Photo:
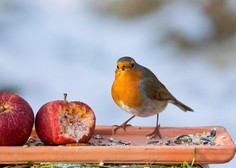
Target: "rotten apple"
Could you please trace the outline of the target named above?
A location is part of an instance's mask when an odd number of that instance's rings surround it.
[[[22,145],[26,142],[30,135],[33,127],[34,121],[34,115],[33,111],[31,107],[24,99],[17,95],[13,93],[5,92],[0,92],[0,146],[5,146]]]
[[[96,118],[94,113],[92,109],[86,104],[82,102],[76,101],[68,102],[66,99],[67,94],[64,94],[64,100],[58,100],[49,102],[43,105],[39,110],[36,116],[35,127],[37,133],[40,139],[47,145],[56,145],[74,143],[86,143],[90,140],[93,135],[95,127]]]

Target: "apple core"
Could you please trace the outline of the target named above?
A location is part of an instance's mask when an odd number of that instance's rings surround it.
[[[92,116],[88,115],[86,111],[86,108],[82,107],[79,106],[72,103],[69,107],[68,109],[62,109],[62,111],[58,114],[57,118],[61,128],[62,132],[61,134],[67,138],[71,138],[75,140],[77,143],[85,134],[87,137],[90,132],[90,127],[93,123],[94,120],[93,120]]]

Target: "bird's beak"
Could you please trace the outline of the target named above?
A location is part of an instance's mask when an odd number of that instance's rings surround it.
[[[122,66],[122,71],[123,71],[127,68],[125,66]]]

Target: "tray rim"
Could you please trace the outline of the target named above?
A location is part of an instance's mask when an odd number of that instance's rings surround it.
[[[221,146],[148,146],[144,145],[142,146],[35,146],[31,147],[17,146],[4,146],[0,147],[0,164],[19,163],[24,163],[28,161],[31,161],[35,163],[50,162],[68,162],[91,163],[98,163],[102,162],[107,163],[146,163],[155,164],[160,163],[167,164],[165,163],[178,164],[183,163],[183,161],[191,162],[193,158],[193,152],[195,147],[197,151],[196,160],[196,164],[211,164],[224,163],[228,162],[233,159],[236,149],[234,144],[230,136],[227,132],[225,128],[221,126],[200,126],[196,127],[161,127],[161,131],[170,130],[174,130],[176,131],[180,129],[185,130],[190,130],[194,129],[200,130],[217,128],[220,131],[224,132],[227,136],[227,144]],[[131,126],[133,127],[128,127],[127,132],[117,131],[117,134],[124,135],[129,132],[134,131],[145,132],[147,130],[152,129],[155,127],[143,126]],[[104,131],[108,134],[113,134],[113,126],[102,126],[96,126],[95,134]],[[178,154],[178,157],[181,152],[184,152],[184,156],[180,156],[180,159],[173,159],[174,156]],[[109,153],[109,155],[104,156],[100,154],[101,152],[105,153]],[[48,157],[44,157],[45,151],[48,151]],[[31,134],[35,136],[36,134],[34,129]],[[222,159],[214,160],[216,156]],[[93,152],[91,157],[91,151]],[[223,152],[224,154],[222,158]]]

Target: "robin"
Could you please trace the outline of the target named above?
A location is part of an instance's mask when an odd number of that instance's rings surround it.
[[[131,125],[127,123],[136,116],[141,117],[148,117],[156,114],[157,116],[156,126],[153,132],[147,135],[149,138],[153,138],[157,136],[161,138],[159,130],[160,126],[158,122],[159,118],[159,113],[164,110],[168,103],[171,103],[175,105],[185,112],[190,111],[194,111],[190,108],[176,99],[158,79],[149,69],[143,66],[138,64],[133,58],[129,57],[121,57],[117,62],[117,67],[115,73],[115,79],[113,83],[111,93],[112,91],[112,96],[116,104],[125,111],[133,115],[132,117],[131,117],[121,125],[115,125],[116,127],[114,130],[114,132],[121,128],[125,130],[127,126]]]

